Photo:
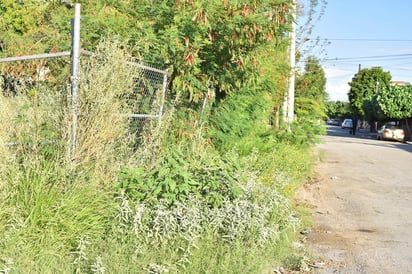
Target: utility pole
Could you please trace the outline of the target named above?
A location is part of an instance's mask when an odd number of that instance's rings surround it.
[[[76,2],[75,7],[75,16],[72,22],[72,39],[71,74],[71,88],[72,110],[72,125],[71,148],[71,159],[74,160],[76,151],[77,137],[78,99],[79,81],[80,55],[80,4]]]
[[[296,40],[296,0],[294,0],[292,6],[293,11],[292,17],[292,21],[291,25],[292,29],[290,35],[290,40],[291,38],[289,50],[290,58],[290,65],[291,69],[289,81],[288,93],[284,100],[283,109],[283,119],[288,125],[293,122],[294,118],[294,110],[295,76],[295,72]]]

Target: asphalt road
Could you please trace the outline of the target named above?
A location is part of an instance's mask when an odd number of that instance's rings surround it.
[[[315,223],[307,237],[306,245],[314,256],[318,256],[321,263],[315,272],[320,273],[412,273],[412,145],[394,142],[376,140],[376,135],[358,132],[355,136],[349,135],[348,131],[336,126],[328,126],[328,136],[323,137],[324,143],[317,146],[318,155],[320,160],[317,166],[317,180],[307,185],[299,195],[305,202],[312,204]]]

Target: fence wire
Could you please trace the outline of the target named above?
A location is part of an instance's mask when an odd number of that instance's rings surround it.
[[[129,116],[132,125],[135,129],[137,134],[141,134],[149,119],[156,119],[160,122],[162,117],[167,83],[167,70],[163,70],[136,63],[129,63],[129,65],[138,66],[140,76],[134,80],[135,85],[134,88],[134,99],[136,103],[135,106],[134,113],[130,114]]]
[[[16,57],[0,58],[0,91],[7,100],[13,100],[17,101],[20,96],[30,96],[30,90],[36,89],[55,93],[54,102],[47,101],[43,102],[49,104],[59,104],[52,110],[59,112],[60,118],[64,116],[63,113],[70,113],[70,103],[71,99],[70,88],[70,79],[67,66],[70,61],[66,52],[49,55],[39,54],[40,55],[20,56]],[[168,71],[152,67],[135,62],[128,62],[128,65],[136,67],[139,71],[138,75],[134,80],[133,94],[127,99],[132,101],[131,105],[133,106],[132,113],[128,114],[130,128],[137,136],[141,135],[145,127],[151,121],[161,122],[166,93],[167,77]],[[59,135],[62,140],[48,139],[41,140],[41,143],[54,144],[65,142],[70,142],[69,136],[63,136],[60,134],[54,134],[53,136]],[[16,138],[12,138],[7,140],[0,140],[5,146],[19,146],[20,144]],[[70,128],[70,121],[66,119],[65,124],[59,123],[63,127]],[[63,71],[56,72],[55,69],[64,67]],[[13,73],[16,69],[18,66],[19,73]],[[25,127],[30,129],[30,124]],[[92,55],[90,52],[84,55]],[[42,100],[38,103],[43,103]]]

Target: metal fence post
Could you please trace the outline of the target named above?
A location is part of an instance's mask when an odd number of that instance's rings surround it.
[[[163,113],[163,109],[165,98],[167,86],[167,82],[168,70],[165,70],[163,77],[162,95],[160,108],[159,111],[159,123],[160,125]]]
[[[71,68],[71,86],[72,108],[72,125],[71,148],[70,152],[71,156],[71,159],[74,160],[76,152],[77,136],[78,97],[79,83],[79,78],[80,56],[80,4],[76,2],[75,7],[75,16],[72,22],[72,45]]]

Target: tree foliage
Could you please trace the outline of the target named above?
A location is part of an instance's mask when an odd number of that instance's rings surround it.
[[[388,119],[388,118],[384,113],[380,107],[377,101],[380,92],[374,94],[371,100],[365,100],[363,104],[363,109],[365,110],[365,114],[364,119],[371,122],[374,121],[379,121],[377,122],[383,121]]]
[[[326,106],[327,110],[326,113],[329,118],[332,118],[343,119],[350,116],[350,106],[348,102],[336,101],[328,101],[327,103],[326,101]]]
[[[326,110],[325,101],[327,96],[326,89],[326,79],[324,71],[319,62],[315,57],[309,56],[306,62],[303,73],[297,75],[295,86],[295,110],[297,117],[297,122],[294,128],[294,134],[296,134],[298,143],[311,143],[316,141],[315,135],[324,133],[319,120],[326,118]]]
[[[384,114],[389,118],[395,119],[399,120],[412,117],[412,85],[398,86],[400,85],[391,85],[387,88],[381,89],[377,95],[377,103]]]
[[[381,67],[374,67],[370,69],[367,68],[363,69],[353,77],[351,82],[349,82],[350,87],[349,96],[349,101],[352,109],[353,115],[357,116],[361,118],[373,117],[374,113],[373,112],[375,108],[371,107],[373,97],[376,92],[389,86],[391,80],[391,76],[389,72],[385,72]]]
[[[311,98],[319,101],[323,101],[327,98],[326,85],[326,78],[325,73],[323,69],[318,60],[313,56],[309,56],[306,61],[303,74],[298,75],[296,79],[296,85],[295,89],[297,97],[302,97]]]
[[[290,69],[287,56],[288,36],[292,19],[292,0],[239,1],[235,0],[171,0],[163,1],[141,0],[121,1],[91,0],[81,2],[81,40],[82,48],[94,51],[99,41],[106,37],[127,40],[134,56],[142,62],[169,68],[170,74],[170,94],[182,94],[187,106],[198,107],[194,102],[199,102],[205,98],[214,99],[212,127],[223,128],[217,117],[228,115],[223,121],[232,121],[239,126],[245,121],[233,120],[228,113],[235,113],[237,118],[247,116],[251,124],[246,127],[257,128],[264,127],[271,115],[278,116],[286,91]],[[4,35],[0,42],[0,57],[70,50],[71,45],[70,30],[70,21],[74,13],[74,6],[56,1],[45,1],[29,0],[23,1],[5,0],[0,3],[0,12],[8,15],[0,17],[0,29]],[[307,73],[303,75],[302,82],[306,81],[305,88],[299,91],[313,98],[325,97],[324,74],[317,60],[311,57],[306,68]],[[61,78],[68,78],[68,61],[53,65],[64,69]],[[316,20],[314,14],[318,1],[309,1],[311,20]],[[15,63],[3,69],[3,73],[9,73],[16,70]],[[235,106],[239,99],[249,102],[247,108]],[[45,61],[44,65],[50,65],[51,61]],[[322,11],[326,1],[322,1]],[[252,123],[261,123],[259,127]],[[250,132],[242,128],[241,132]],[[234,93],[243,93],[238,96]]]
[[[196,101],[205,96],[212,85],[224,94],[236,90],[245,85],[254,85],[254,81],[265,73],[262,60],[268,60],[264,56],[271,55],[270,60],[274,58],[272,48],[281,46],[286,49],[285,37],[291,17],[290,1],[280,0],[250,1],[243,2],[235,1],[208,1],[204,0],[152,1],[147,0],[117,1],[91,0],[82,2],[82,47],[90,50],[94,49],[101,38],[110,35],[116,35],[132,44],[136,55],[145,61],[170,67],[172,75],[172,89],[186,94],[191,100]],[[20,5],[13,0],[4,0],[0,5],[0,10],[3,15],[0,24],[0,29],[4,34],[2,38],[0,55],[4,56],[23,55],[70,49],[70,20],[73,15],[73,6],[60,4],[60,1],[42,2],[35,0],[22,1]]]
[[[297,47],[299,50],[298,54],[304,56],[313,52],[315,48],[319,49],[318,53],[318,57],[321,58],[327,55],[325,48],[330,42],[326,39],[322,39],[319,37],[312,37],[313,31],[318,23],[325,13],[328,2],[327,0],[308,0],[306,1],[297,1],[298,9],[298,17],[301,22],[296,32],[297,43]]]
[[[178,1],[168,5],[164,5],[155,11],[162,20],[154,25],[155,32],[164,45],[161,54],[167,63],[171,64],[173,70],[172,74],[173,88],[180,91],[186,91],[192,100],[197,100],[206,94],[211,85],[224,94],[235,91],[246,85],[253,86],[257,78],[264,74],[261,57],[273,54],[272,48],[281,46],[286,47],[284,36],[288,29],[288,22],[290,14],[290,8],[287,1],[267,0],[258,2],[218,1]]]

